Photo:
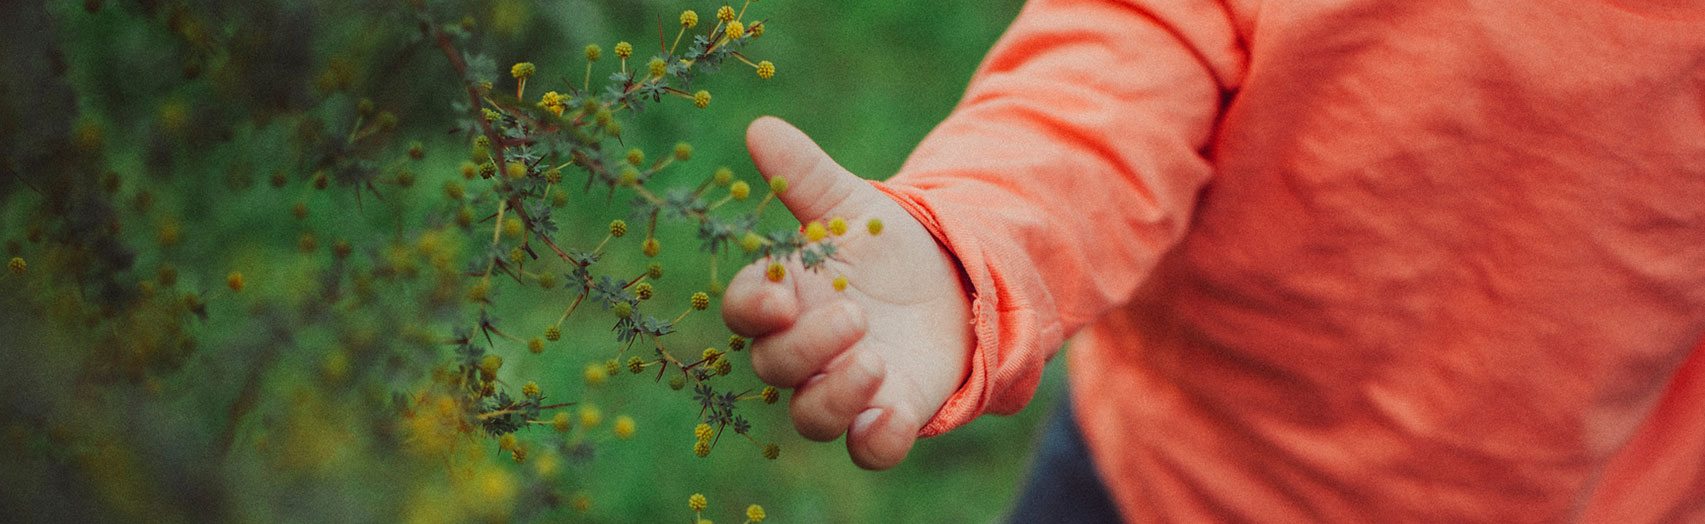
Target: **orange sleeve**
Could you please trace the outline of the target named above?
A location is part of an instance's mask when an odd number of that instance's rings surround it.
[[[1067,336],[1132,296],[1159,257],[1184,234],[1196,197],[1212,171],[1203,154],[1225,95],[1239,83],[1245,58],[1230,12],[1220,2],[1209,0],[1031,0],[981,65],[958,108],[922,142],[895,177],[877,185],[919,219],[958,259],[971,286],[976,345],[965,382],[921,433],[927,436],[953,429],[986,412],[1006,414],[1022,409],[1034,392],[1043,366]]]

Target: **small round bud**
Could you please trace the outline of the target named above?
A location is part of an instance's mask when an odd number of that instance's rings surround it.
[[[640,173],[633,166],[624,166],[618,176],[618,183],[623,186],[634,186],[639,183]]]
[[[444,188],[445,195],[452,200],[461,200],[465,195],[465,188],[460,182],[452,180],[446,182]]]
[[[479,361],[479,371],[488,381],[495,377],[495,375],[505,362],[501,356],[493,354],[487,354]]]
[[[747,31],[748,35],[753,38],[757,38],[763,36],[768,23],[760,22],[752,25]]]
[[[680,374],[676,374],[670,379],[669,386],[672,390],[680,391],[686,386],[686,377]]]
[[[656,257],[660,251],[660,242],[655,238],[647,238],[642,244],[642,253],[647,257]]]
[[[517,80],[525,79],[531,76],[536,72],[536,68],[534,64],[530,62],[521,62],[513,65],[510,71],[512,76]]]
[[[628,359],[627,363],[627,367],[630,372],[634,374],[638,374],[644,372],[645,362],[641,357],[635,356]]]
[[[676,144],[673,151],[674,157],[677,161],[685,161],[690,160],[693,152],[693,147],[689,144],[685,142],[681,142]]]
[[[707,423],[700,423],[695,426],[694,431],[695,440],[702,441],[708,441],[714,438],[714,428]]]
[[[464,179],[468,179],[470,180],[478,176],[479,165],[472,162],[463,162],[460,167],[460,173]]]
[[[409,146],[407,155],[414,160],[419,160],[423,158],[425,153],[423,144],[418,141],[412,141]]]
[[[867,222],[867,229],[870,235],[875,236],[880,235],[883,229],[883,224],[881,220],[873,218]]]
[[[740,351],[745,348],[747,341],[745,338],[738,335],[730,335],[728,346],[731,351]]]
[[[730,195],[736,200],[744,200],[748,198],[750,194],[750,185],[744,181],[735,181],[730,186]]]
[[[502,450],[512,450],[517,449],[518,442],[516,436],[512,433],[507,433],[498,438],[498,447]]]
[[[554,342],[560,340],[561,336],[560,328],[553,326],[546,329],[544,335],[545,339]]]
[[[602,419],[602,415],[601,410],[595,406],[587,405],[582,405],[579,410],[579,416],[582,427],[594,427],[600,424]]]
[[[625,235],[627,231],[627,225],[624,220],[616,219],[611,222],[609,226],[609,234],[613,237],[619,238]]]
[[[640,282],[635,287],[635,295],[641,300],[648,300],[652,298],[654,290],[652,284],[648,282]]]
[[[497,169],[495,163],[488,160],[479,166],[480,176],[488,179],[493,177],[496,175]]]
[[[767,386],[761,391],[760,396],[765,404],[775,404],[779,399],[779,392],[774,386]]]
[[[831,283],[836,292],[844,292],[848,285],[848,280],[846,276],[840,275],[835,278]]]
[[[542,394],[540,387],[536,382],[529,381],[522,387],[522,394],[526,397],[537,397]]]
[[[590,62],[596,62],[602,57],[602,48],[597,44],[590,44],[584,47],[584,57]],[[621,44],[618,44],[616,48],[616,52],[619,57],[626,58],[622,54]]]
[[[738,39],[745,35],[744,27],[740,21],[733,21],[728,23],[726,30],[726,35],[728,39],[733,40]]]
[[[706,310],[709,306],[710,300],[708,295],[704,292],[696,292],[691,296],[690,301],[691,307],[695,310]]]
[[[547,182],[551,184],[557,184],[562,182],[562,173],[560,169],[552,168],[545,171],[544,177]]]
[[[655,262],[648,265],[647,272],[647,276],[652,279],[660,279],[663,275],[663,269],[661,265]]]
[[[227,276],[226,282],[228,287],[233,291],[240,292],[245,288],[246,284],[244,275],[240,272],[232,271]]]
[[[788,187],[788,181],[784,178],[779,176],[770,179],[768,184],[771,192],[779,194],[785,192]]]
[[[616,44],[614,48],[615,54],[620,58],[625,60],[631,56],[634,50],[632,44],[625,41],[621,41]]]
[[[729,5],[724,5],[719,7],[716,13],[717,19],[722,22],[729,22],[734,20],[736,15],[735,10]]]
[[[708,457],[711,450],[710,442],[708,441],[701,440],[696,442],[695,442],[693,450],[695,455],[701,458]]]
[[[592,363],[588,363],[583,371],[583,378],[587,385],[592,386],[597,386],[603,384],[609,375],[605,370],[603,364]]]
[[[633,306],[627,302],[617,302],[612,307],[612,311],[615,316],[619,318],[627,318],[631,316],[633,312]]]
[[[556,431],[566,433],[571,427],[571,418],[567,412],[558,412],[553,416],[551,425]]]
[[[746,510],[747,520],[755,524],[763,522],[767,516],[763,508],[759,505],[755,504],[750,504]]]
[[[8,263],[8,269],[15,274],[24,274],[27,270],[27,263],[22,257],[12,257]]]
[[[528,173],[528,168],[524,163],[518,162],[507,162],[505,169],[505,173],[508,178],[512,180],[518,180],[526,177]]]
[[[696,27],[699,21],[699,17],[695,10],[685,10],[680,15],[679,22],[682,27],[690,29]]]
[[[827,224],[827,227],[830,233],[835,236],[843,236],[848,230],[848,224],[844,218],[836,217],[830,220]]]
[[[529,351],[534,354],[541,354],[544,348],[544,341],[539,338],[533,338],[528,341],[527,346]]]
[[[637,167],[643,165],[645,162],[645,154],[641,149],[635,148],[630,148],[626,153],[626,161],[631,165]]]
[[[776,262],[772,262],[766,269],[765,275],[768,280],[772,282],[781,282],[786,274],[786,270],[784,266]]]
[[[827,238],[829,233],[827,227],[819,221],[811,221],[804,229],[804,234],[808,242],[817,242]]]
[[[731,168],[724,166],[718,168],[713,175],[713,182],[719,186],[727,186],[731,184],[733,180],[734,174]]]
[[[688,506],[691,511],[698,512],[704,511],[708,507],[708,502],[705,496],[699,493],[694,493],[689,497]]]
[[[765,80],[773,78],[775,71],[775,65],[770,61],[767,60],[758,62],[756,69],[757,76]]]
[[[622,367],[621,363],[615,359],[608,359],[604,364],[604,369],[607,376],[615,376],[619,374]]]
[[[648,64],[648,71],[651,76],[656,77],[661,77],[665,75],[667,68],[667,64],[662,58],[653,58]]]
[[[762,453],[765,458],[773,461],[779,457],[780,450],[779,446],[773,443],[771,443],[764,446]]]
[[[513,217],[505,218],[503,225],[503,235],[513,238],[519,238],[522,234],[524,230],[524,224],[519,218]]]
[[[747,232],[740,240],[740,246],[743,251],[749,253],[755,252],[762,248],[764,240],[761,236],[753,232]]]
[[[612,428],[613,434],[619,439],[626,440],[631,438],[634,434],[636,430],[636,424],[635,420],[628,416],[624,415],[616,418]]]
[[[695,106],[700,109],[707,108],[711,100],[711,94],[705,90],[700,90],[693,94],[693,102]]]

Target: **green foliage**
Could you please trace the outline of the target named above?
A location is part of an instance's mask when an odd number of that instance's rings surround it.
[[[989,421],[920,448],[914,461],[887,478],[852,471],[838,447],[803,444],[735,353],[702,354],[694,348],[730,348],[715,311],[694,313],[693,292],[719,290],[718,274],[761,256],[831,257],[833,242],[808,242],[779,211],[758,215],[767,196],[736,202],[714,173],[719,165],[737,166],[735,180],[760,182],[744,163],[739,131],[758,112],[776,112],[814,130],[854,171],[885,174],[948,107],[1009,9],[926,2],[853,10],[834,3],[755,3],[743,20],[777,27],[724,44],[712,11],[671,50],[649,39],[682,5],[572,2],[559,6],[500,0],[474,3],[224,2],[55,3],[6,10],[0,56],[11,75],[0,81],[0,241],[28,268],[0,273],[0,356],[13,364],[0,371],[5,446],[23,465],[0,474],[8,489],[0,505],[49,519],[391,520],[399,517],[636,520],[677,519],[686,512],[673,501],[702,489],[715,504],[704,517],[738,522],[737,503],[758,502],[782,521],[989,517],[1000,507],[954,507],[932,493],[1012,488],[1014,421]],[[615,51],[588,65],[587,43],[619,50],[617,34],[637,42],[625,68]],[[718,452],[696,458],[699,423],[709,423]],[[773,78],[760,78],[763,62],[734,54],[765,52]],[[532,63],[523,88],[509,65]],[[612,218],[633,224],[620,238],[609,233]],[[739,248],[748,235],[761,240],[752,255]],[[664,62],[663,75],[648,75],[653,55]],[[700,110],[699,90],[717,94]]]

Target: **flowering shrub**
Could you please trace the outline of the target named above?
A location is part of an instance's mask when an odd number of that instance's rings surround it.
[[[781,447],[760,436],[742,410],[778,401],[778,392],[737,371],[746,342],[711,320],[685,329],[721,293],[720,263],[794,259],[813,269],[835,257],[835,239],[849,233],[844,219],[765,232],[760,219],[787,181],[774,178],[759,195],[731,169],[697,166],[687,141],[649,150],[632,137],[639,113],[709,111],[716,98],[698,82],[706,75],[738,72],[759,83],[777,75],[776,65],[747,55],[765,35],[766,21],[748,12],[754,2],[720,6],[708,20],[684,10],[653,48],[627,41],[583,47],[580,64],[511,64],[469,50],[485,44],[478,21],[455,3],[416,0],[348,21],[379,24],[365,47],[389,47],[369,62],[336,53],[318,66],[300,37],[316,27],[301,7],[144,2],[129,8],[87,0],[78,11],[33,10],[42,53],[8,52],[19,77],[37,83],[7,103],[22,124],[9,127],[0,190],[0,230],[9,262],[0,282],[0,351],[13,364],[3,374],[5,446],[27,466],[3,475],[12,502],[33,504],[41,516],[265,520],[350,506],[343,488],[361,486],[381,494],[365,515],[325,514],[314,519],[502,520],[587,510],[596,502],[577,466],[658,421],[623,410],[623,399],[644,388],[668,390],[699,412],[691,439],[681,434],[680,456],[704,457],[733,445],[754,458],[777,459]],[[99,88],[64,89],[64,65],[54,62],[57,27],[115,28],[177,57],[176,79],[147,80],[164,98],[152,115],[100,101]],[[407,81],[449,86],[413,124],[399,116],[403,103],[363,94],[363,71],[382,72],[383,61],[440,61]],[[584,361],[579,392],[525,364],[549,359]],[[219,217],[287,206],[288,211],[227,225]],[[665,243],[660,232],[672,227],[690,231],[697,243]],[[694,520],[710,516],[703,494],[688,499]],[[452,172],[436,171],[428,157],[459,157]],[[100,105],[117,116],[65,118]],[[599,217],[604,202],[625,202],[625,213]],[[765,520],[764,508],[751,504],[742,514],[749,523]],[[553,311],[549,323],[524,320],[541,307]],[[784,266],[771,262],[770,278],[780,280]]]

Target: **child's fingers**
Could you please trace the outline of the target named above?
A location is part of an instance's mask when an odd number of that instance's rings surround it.
[[[860,307],[845,299],[837,301],[806,311],[790,328],[753,340],[751,354],[753,371],[766,383],[780,387],[794,387],[821,370],[836,357],[863,337],[867,329],[867,320]]]
[[[722,311],[724,321],[734,333],[751,338],[761,337],[790,327],[799,315],[799,302],[790,279],[794,278],[790,273],[779,283],[768,281],[765,274],[768,264],[764,259],[742,269],[731,281],[724,295]]]
[[[868,184],[840,166],[804,133],[786,122],[774,117],[761,117],[750,124],[747,133],[748,148],[759,171],[768,179],[780,176],[787,180],[787,189],[778,195],[783,204],[803,223],[826,217],[837,207],[860,195],[875,191]]]
[[[877,405],[861,411],[854,419],[848,431],[847,445],[849,454],[855,464],[862,468],[873,470],[884,470],[899,464],[908,454],[917,437],[918,432],[926,421],[926,417],[919,415],[914,407],[904,404],[886,404],[878,401]]]
[[[856,415],[867,405],[886,375],[885,363],[875,352],[855,346],[845,351],[826,367],[821,374],[813,376],[793,394],[790,404],[791,417],[798,432],[806,438],[818,441],[830,441],[845,433]]]

